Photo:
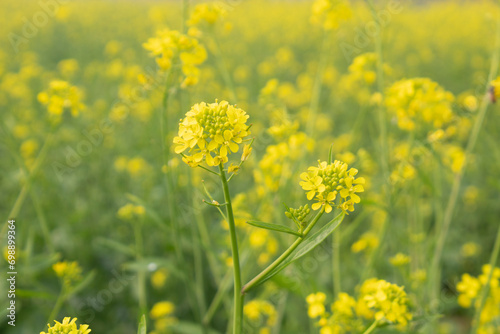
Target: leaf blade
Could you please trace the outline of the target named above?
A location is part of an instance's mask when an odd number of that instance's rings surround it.
[[[295,231],[287,226],[269,223],[262,222],[258,221],[247,221],[247,224],[260,228],[290,234],[300,237],[303,235],[299,233],[300,232]]]

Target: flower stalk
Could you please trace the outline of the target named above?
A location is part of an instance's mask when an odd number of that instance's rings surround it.
[[[243,316],[243,304],[244,296],[241,290],[241,271],[239,257],[238,244],[236,232],[236,228],[234,220],[234,216],[231,201],[228,184],[222,161],[219,165],[219,172],[223,190],[225,202],[227,203],[226,208],[227,220],[229,227],[230,233],[233,264],[234,288],[234,302],[233,309],[234,313],[233,324],[233,334],[239,334],[242,332]]]

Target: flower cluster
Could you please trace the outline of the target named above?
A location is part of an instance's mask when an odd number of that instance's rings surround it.
[[[360,289],[360,293],[362,296],[360,309],[364,309],[366,315],[373,315],[376,320],[392,323],[400,324],[404,326],[412,319],[412,315],[408,310],[408,303],[409,301],[403,287],[392,284],[384,280],[380,280],[373,278],[364,282]]]
[[[341,22],[346,20],[350,18],[352,14],[351,9],[347,1],[343,0],[316,0],[312,7],[312,11],[311,22],[316,25],[320,25],[324,30],[333,30],[338,28]]]
[[[324,304],[327,296],[321,292],[309,295],[306,299],[308,306],[308,316],[313,319],[320,318],[317,324],[320,328],[320,334],[336,334],[356,332],[356,333],[363,332],[367,325],[366,321],[372,322],[376,320],[379,326],[386,324],[395,324],[399,326],[406,326],[408,322],[413,318],[408,309],[408,299],[403,288],[385,281],[376,279],[369,279],[363,283],[359,291],[359,295],[358,300],[346,293],[340,293],[335,301],[331,306],[332,313],[327,312]]]
[[[120,208],[117,213],[117,215],[120,219],[125,220],[131,220],[135,218],[133,217],[137,217],[139,218],[145,215],[145,210],[144,206],[140,205],[135,205],[131,203],[128,203]]]
[[[277,312],[275,308],[272,304],[267,301],[263,300],[253,300],[244,305],[244,315],[250,320],[251,324],[254,324],[259,327],[258,334],[271,334],[271,328],[275,325],[277,318]]]
[[[299,183],[307,193],[307,199],[311,201],[314,197],[317,202],[312,205],[312,210],[317,210],[324,205],[327,213],[331,212],[333,207],[341,208],[344,212],[354,210],[354,203],[360,203],[360,197],[355,193],[364,192],[363,184],[365,183],[364,177],[354,178],[358,171],[355,167],[348,169],[348,165],[340,161],[336,160],[330,164],[324,161],[319,163],[317,167],[309,167],[307,172],[302,173],[300,176],[303,181]]]
[[[91,329],[89,329],[89,325],[84,324],[78,327],[76,323],[77,318],[72,319],[69,317],[65,317],[62,322],[55,321],[55,323],[52,327],[50,324],[47,324],[48,328],[48,332],[41,331],[40,334],[87,334],[91,332]]]
[[[249,117],[245,111],[230,104],[226,101],[217,102],[209,104],[204,102],[196,104],[186,113],[186,117],[180,121],[178,135],[173,141],[176,145],[175,152],[180,154],[187,150],[191,155],[183,155],[183,161],[187,163],[190,167],[195,167],[204,161],[210,166],[215,166],[228,162],[228,156],[231,152],[236,153],[244,138],[250,134],[249,127],[246,122]]]
[[[377,67],[378,59],[376,54],[372,52],[368,52],[355,57],[348,69],[348,73],[341,77],[339,85],[339,94],[354,95],[359,102],[363,104],[374,103],[378,103],[382,100],[380,94],[375,92],[377,77]],[[383,72],[385,77],[391,76],[392,71],[391,67],[385,63],[383,65]]]
[[[203,63],[207,56],[206,49],[200,44],[196,38],[183,34],[175,30],[163,29],[165,30],[158,31],[155,37],[149,38],[147,42],[143,44],[143,47],[150,52],[152,56],[156,57],[156,61],[159,67],[163,70],[169,70],[173,64],[181,64],[182,73],[185,77],[181,84],[183,88],[194,85],[198,82],[200,71],[197,66]]]
[[[175,310],[175,306],[172,302],[166,301],[162,301],[153,305],[153,306],[150,312],[150,317],[154,322],[154,330],[150,334],[170,333],[169,328],[177,322],[177,318],[173,316]]]
[[[305,205],[300,207],[296,209],[292,208],[289,209],[289,211],[286,211],[285,214],[289,219],[295,220],[296,219],[303,227],[306,223],[306,219],[308,215],[309,215],[311,211],[308,204]]]
[[[385,103],[390,113],[394,115],[399,128],[406,131],[412,131],[433,130],[440,129],[448,125],[454,118],[454,114],[452,108],[452,104],[454,100],[453,94],[445,90],[435,82],[427,78],[417,78],[413,79],[402,80],[395,83],[387,90]]]
[[[60,80],[55,80],[50,83],[48,89],[39,93],[37,97],[39,102],[47,107],[47,110],[52,120],[57,123],[61,120],[62,115],[65,110],[70,110],[73,117],[78,116],[80,111],[84,109],[84,106],[82,102],[82,92],[77,87],[71,86],[68,82]]]
[[[64,261],[62,262],[55,263],[52,267],[57,276],[61,278],[65,286],[71,286],[82,279],[82,270],[77,261],[72,262]]]
[[[500,330],[500,326],[494,322],[500,315],[500,268],[495,267],[493,270],[489,286],[489,292],[483,309],[480,315],[478,333],[483,334],[498,333]],[[457,285],[457,291],[459,292],[458,301],[459,305],[465,308],[475,307],[475,308],[479,307],[481,291],[486,286],[490,272],[492,269],[490,265],[484,265],[482,269],[482,274],[477,277],[474,277],[468,274],[462,275],[462,279]]]
[[[202,3],[195,6],[193,11],[187,23],[191,26],[198,26],[205,23],[211,26],[222,19],[226,15],[226,11],[220,4],[214,3]]]

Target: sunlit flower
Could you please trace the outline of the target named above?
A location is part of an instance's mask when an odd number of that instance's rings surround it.
[[[240,145],[244,138],[250,134],[249,127],[245,124],[249,116],[241,109],[231,105],[226,101],[217,102],[209,104],[204,102],[196,104],[186,113],[186,117],[180,122],[179,127],[178,136],[174,138],[175,152],[179,154],[187,150],[190,155],[183,154],[183,161],[192,167],[198,166],[201,162],[205,161],[209,166],[214,166],[226,163],[230,154],[238,152]]]
[[[84,325],[77,326],[76,322],[77,318],[72,319],[69,317],[65,317],[62,322],[54,321],[56,323],[53,325],[48,324],[48,332],[41,331],[40,334],[87,334],[91,332],[91,329],[89,329],[89,325],[84,324]]]
[[[317,210],[324,204],[326,213],[331,212],[333,207],[339,207],[345,212],[354,210],[354,203],[360,203],[360,197],[355,193],[364,192],[363,185],[365,181],[364,177],[354,178],[358,171],[353,168],[349,169],[347,164],[337,160],[328,165],[326,161],[319,162],[318,167],[309,167],[307,172],[302,173],[300,176],[303,181],[299,183],[306,192],[308,200],[315,198],[317,202],[312,205],[312,210]]]

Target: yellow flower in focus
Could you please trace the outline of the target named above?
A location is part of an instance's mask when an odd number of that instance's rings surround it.
[[[358,172],[355,168],[348,169],[348,165],[340,161],[336,160],[328,166],[327,162],[319,162],[318,167],[309,167],[307,172],[302,173],[300,176],[303,181],[299,183],[306,192],[308,200],[312,200],[316,196],[317,202],[312,205],[312,210],[317,210],[324,205],[327,213],[331,212],[333,207],[340,207],[344,212],[349,211],[354,211],[354,203],[360,203],[360,197],[355,193],[364,192],[363,185],[365,181],[364,177],[354,178]],[[336,204],[334,201],[338,199]]]
[[[48,332],[40,332],[40,334],[87,334],[91,332],[91,329],[89,329],[89,325],[84,324],[78,327],[76,323],[77,318],[72,319],[69,317],[65,317],[62,322],[54,321],[56,323],[52,326],[47,323],[48,328]]]
[[[306,300],[308,304],[308,316],[311,318],[316,318],[322,316],[325,312],[325,306],[324,304],[326,299],[326,295],[321,292],[317,292],[319,293],[314,293],[307,296]]]
[[[190,167],[195,167],[204,161],[210,166],[216,166],[227,162],[229,154],[237,152],[244,138],[250,134],[249,127],[245,124],[249,116],[241,109],[231,105],[226,101],[217,102],[209,104],[204,102],[196,104],[186,113],[186,117],[180,122],[179,127],[178,136],[174,138],[175,152],[180,154],[187,150],[190,155],[183,155],[183,161],[187,163]]]

